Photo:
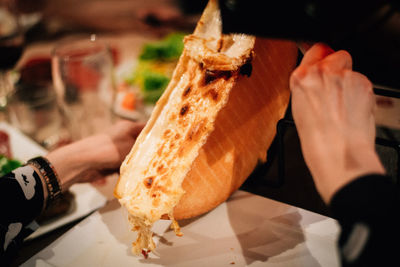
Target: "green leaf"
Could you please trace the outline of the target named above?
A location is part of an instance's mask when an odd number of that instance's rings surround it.
[[[19,167],[23,165],[22,164],[20,161],[14,159],[10,159],[3,155],[0,155],[0,177],[1,177]]]
[[[156,103],[159,98],[160,98],[164,91],[164,89],[160,89],[160,90],[146,92],[144,95],[143,99],[145,103],[152,104]]]
[[[183,39],[185,35],[181,33],[174,33],[167,36],[162,40],[157,42],[150,43],[143,46],[142,51],[139,57],[140,60],[171,60],[179,58],[184,48]]]
[[[165,89],[168,84],[170,79],[164,75],[155,72],[147,71],[143,73],[143,89],[145,92],[150,91],[161,90]]]

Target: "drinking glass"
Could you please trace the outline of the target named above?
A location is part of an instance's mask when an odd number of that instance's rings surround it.
[[[7,107],[8,97],[14,87],[8,74],[10,69],[12,69],[19,59],[22,53],[22,47],[24,38],[22,29],[19,23],[18,14],[15,1],[13,0],[0,0],[0,111],[4,111]]]
[[[52,70],[53,82],[58,96],[59,102],[69,119],[71,132],[73,139],[78,139],[98,132],[112,124],[113,120],[113,115],[111,109],[115,93],[113,81],[113,62],[111,53],[108,45],[97,40],[96,36],[93,35],[88,38],[66,41],[56,46],[52,53]]]
[[[8,118],[11,124],[17,128],[47,149],[51,150],[66,143],[70,142],[70,136],[65,124],[63,114],[58,105],[54,87],[50,84],[39,84],[29,83],[31,84],[17,83],[13,94],[9,97],[8,110]]]

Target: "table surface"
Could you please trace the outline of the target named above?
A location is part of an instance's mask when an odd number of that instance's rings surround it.
[[[188,220],[181,220],[183,236],[178,238],[169,228],[170,222],[162,220],[156,223],[153,228],[157,245],[155,253],[151,253],[148,259],[144,259],[142,255],[134,257],[131,253],[131,243],[136,236],[131,232],[126,219],[126,213],[120,206],[117,200],[110,201],[104,208],[86,218],[55,241],[26,262],[21,266],[168,266],[202,266],[206,264],[212,266],[339,266],[339,260],[336,248],[336,240],[338,232],[338,226],[335,220],[321,215],[242,191],[237,191],[228,201],[222,204],[212,211],[202,216]]]

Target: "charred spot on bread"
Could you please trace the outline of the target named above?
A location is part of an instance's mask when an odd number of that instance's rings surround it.
[[[191,86],[188,86],[184,91],[182,95],[184,97],[186,97],[191,91]]]
[[[173,113],[170,117],[169,119],[172,121],[174,121],[175,120],[177,116],[176,113]]]
[[[164,145],[162,145],[162,147],[161,145],[157,151],[157,154],[160,158],[164,149]]]
[[[212,88],[208,90],[204,95],[209,96],[212,100],[217,101],[218,99],[219,94],[218,93],[214,88]]]
[[[169,138],[170,134],[171,136],[171,131],[172,130],[168,129],[163,133],[163,137],[165,138]]]
[[[187,115],[187,113],[189,109],[189,105],[187,104],[185,104],[181,107],[180,112],[180,116],[184,116],[186,113]]]
[[[208,70],[206,70],[205,73],[204,82],[206,85],[212,82],[216,79],[217,75],[216,77],[216,71]]]
[[[223,43],[223,38],[221,38],[218,40],[217,47],[217,51],[220,52],[221,52],[221,51],[223,47],[224,41]]]
[[[232,72],[231,71],[227,71],[209,70],[208,69],[205,71],[204,78],[204,84],[207,85],[215,81],[216,79],[221,78],[227,80],[232,76]]]
[[[149,188],[147,189],[151,188],[152,185],[155,177],[153,176],[149,176],[151,177],[147,177],[144,181],[144,185],[145,183],[146,188]]]
[[[163,214],[161,217],[161,219],[168,220],[170,220],[170,218],[168,214]]]
[[[162,164],[157,167],[157,172],[158,174],[162,174],[165,170],[164,165],[162,165]]]
[[[246,63],[240,67],[240,71],[239,71],[241,75],[245,75],[249,77],[251,76],[252,72],[252,65],[250,61]]]
[[[159,191],[160,192],[164,194],[168,193],[168,190],[164,187],[166,186],[162,186],[158,184],[155,184],[152,190],[155,192]]]

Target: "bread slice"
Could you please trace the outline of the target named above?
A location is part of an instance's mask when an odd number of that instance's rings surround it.
[[[181,219],[193,217],[209,211],[224,201],[236,190],[241,186],[257,165],[266,161],[266,154],[275,136],[277,123],[284,115],[289,102],[290,95],[289,84],[289,77],[296,64],[297,56],[297,49],[294,43],[287,41],[257,38],[254,47],[254,57],[251,63],[252,71],[250,78],[246,75],[239,75],[230,93],[228,104],[220,111],[214,124],[214,130],[209,136],[206,143],[201,148],[198,156],[194,162],[191,169],[183,181],[182,187],[186,193],[182,197],[179,203],[174,210],[174,219]]]
[[[276,123],[283,115],[289,100],[288,80],[295,63],[297,51],[293,43],[278,41],[266,41],[256,42],[254,37],[241,34],[221,35],[221,21],[217,1],[210,0],[193,34],[185,37],[185,48],[172,77],[171,81],[163,95],[157,103],[149,121],[139,136],[133,148],[121,166],[121,175],[114,192],[121,204],[127,209],[133,230],[138,232],[137,240],[133,244],[133,253],[138,254],[154,250],[151,228],[154,222],[167,215],[172,221],[172,226],[177,234],[182,235],[175,219],[192,217],[208,211],[227,199],[230,194],[240,186],[251,172],[259,160],[265,160],[267,149],[274,136]],[[262,56],[253,55],[259,49]]]

